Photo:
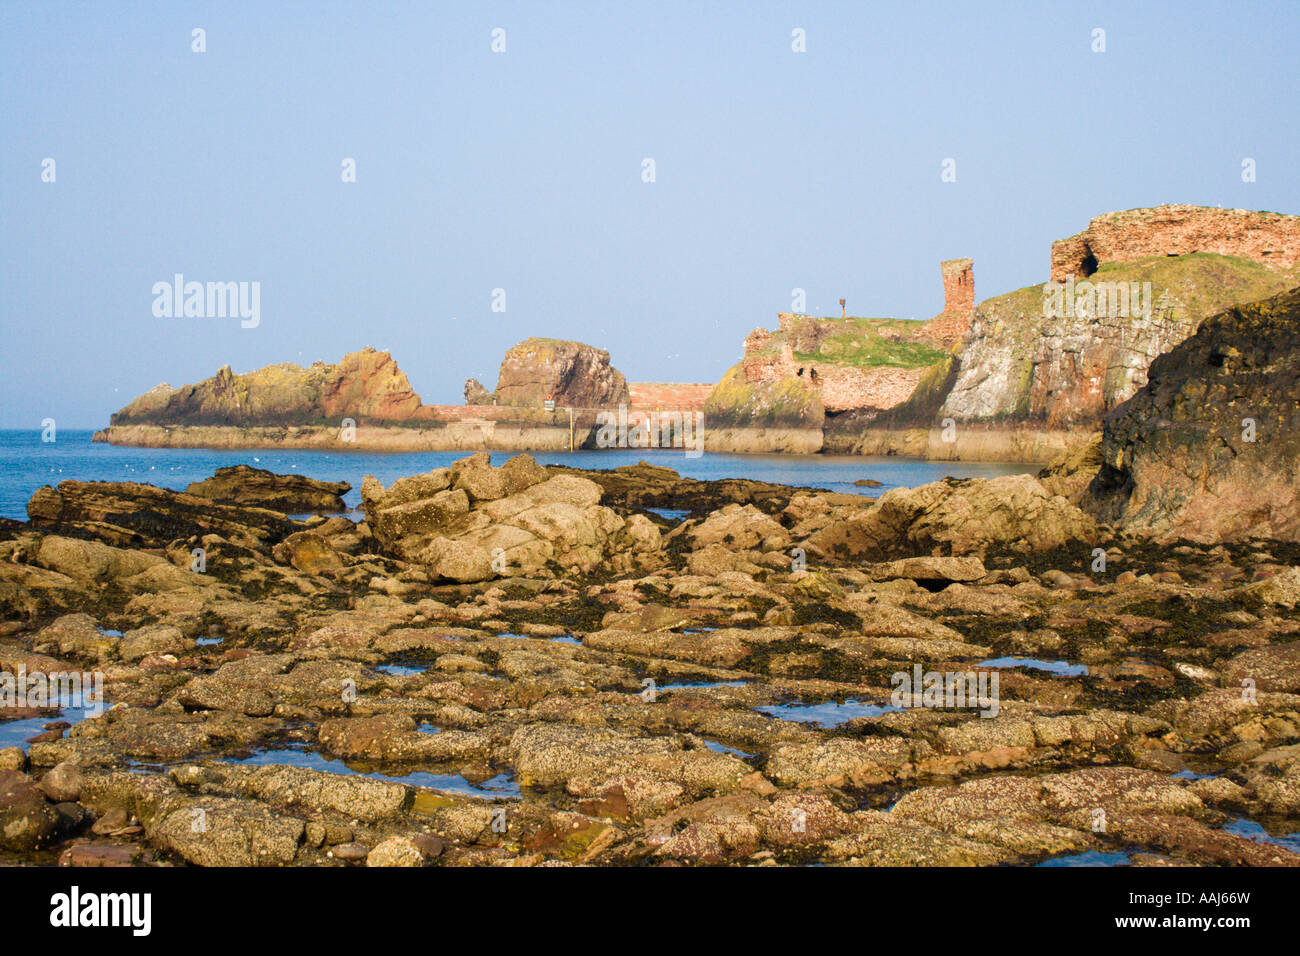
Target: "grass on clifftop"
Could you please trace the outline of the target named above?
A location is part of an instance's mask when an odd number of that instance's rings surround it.
[[[914,320],[858,317],[809,318],[798,321],[789,331],[774,331],[766,353],[777,354],[784,343],[789,341],[796,360],[861,368],[884,367],[915,368],[932,366],[945,360],[948,352],[931,344],[905,340],[914,335],[922,323]],[[801,340],[815,340],[811,330],[819,325],[830,325],[834,331],[822,338],[815,351],[806,351],[800,348]]]
[[[1150,282],[1153,305],[1167,292],[1171,320],[1197,323],[1210,315],[1229,307],[1269,297],[1300,283],[1300,267],[1289,270],[1272,270],[1250,259],[1207,253],[1194,253],[1176,257],[1158,256],[1136,260],[1104,263],[1086,281],[1093,282]],[[979,303],[978,310],[983,316],[1001,321],[1013,338],[1036,343],[1039,331],[1045,322],[1043,286],[1041,282]]]

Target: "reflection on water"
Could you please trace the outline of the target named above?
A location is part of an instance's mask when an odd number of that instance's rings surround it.
[[[105,702],[88,706],[82,694],[75,693],[68,696],[69,707],[51,708],[45,715],[14,720],[3,720],[9,708],[0,707],[0,750],[17,746],[26,752],[29,748],[28,739],[45,732],[45,725],[58,721],[75,725],[106,710],[109,705]]]

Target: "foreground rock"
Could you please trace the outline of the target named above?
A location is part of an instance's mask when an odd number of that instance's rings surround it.
[[[388,490],[368,476],[361,489],[369,525],[382,547],[393,556],[427,566],[437,577],[467,583],[495,577],[534,574],[550,566],[591,571],[607,558],[615,568],[627,569],[660,549],[659,531],[642,515],[624,519],[599,503],[603,489],[593,481],[570,475],[551,476],[528,455],[517,456],[496,469],[483,452],[443,469],[397,481]]]
[[[106,700],[88,712],[56,696],[0,708],[0,792],[0,852],[10,861],[78,866],[985,865],[1024,865],[1095,850],[1158,865],[1296,865],[1300,860],[1281,840],[1300,815],[1300,686],[1295,677],[1300,620],[1300,554],[1287,542],[1256,539],[1248,546],[1160,545],[1102,529],[1029,476],[982,482],[941,482],[870,499],[750,482],[693,482],[640,465],[596,481],[519,456],[498,467],[477,455],[440,470],[362,489],[367,516],[290,521],[281,512],[122,483],[61,486],[34,495],[32,524],[0,527],[0,692],[20,673],[99,675]],[[690,492],[684,516],[642,511],[677,487]]]
[[[1206,320],[1195,335],[1151,365],[1149,384],[1107,418],[1101,452],[1102,468],[1090,488],[1094,511],[1104,520],[1148,533],[1206,541],[1230,541],[1253,535],[1300,540],[1300,330],[1300,292],[1298,288],[1268,299],[1222,312]]]
[[[352,487],[347,482],[323,482],[300,475],[282,475],[245,465],[217,469],[212,478],[190,484],[186,489],[187,494],[224,503],[264,508],[287,513],[340,512],[347,510],[342,498]]]

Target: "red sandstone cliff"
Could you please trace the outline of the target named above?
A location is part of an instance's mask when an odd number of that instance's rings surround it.
[[[344,357],[336,366],[318,362],[306,368],[288,362],[237,375],[226,365],[208,380],[174,389],[162,384],[111,416],[113,426],[146,424],[243,426],[299,424],[338,424],[344,419],[397,423],[429,419],[431,414],[389,353],[367,348]]]

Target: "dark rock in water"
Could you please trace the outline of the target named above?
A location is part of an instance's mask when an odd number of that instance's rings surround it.
[[[853,482],[854,485],[858,487],[880,487],[884,484],[876,479],[859,479]]]
[[[1090,506],[1100,519],[1139,532],[1204,541],[1233,540],[1254,536],[1300,540],[1300,292],[1300,288],[1251,304],[1226,310],[1205,320],[1196,334],[1152,364],[1147,386],[1107,417],[1101,449],[1102,467],[1089,489]]]
[[[582,343],[542,338],[530,338],[512,347],[506,354],[501,364],[495,398],[496,404],[539,407],[548,399],[554,400],[557,407],[592,408],[614,408],[631,400],[625,377],[610,365],[608,352]]]
[[[352,488],[349,483],[320,481],[301,475],[283,475],[245,465],[218,468],[213,477],[189,485],[185,490],[188,494],[224,503],[264,508],[289,513],[322,512],[340,512],[347,509],[341,497]]]

